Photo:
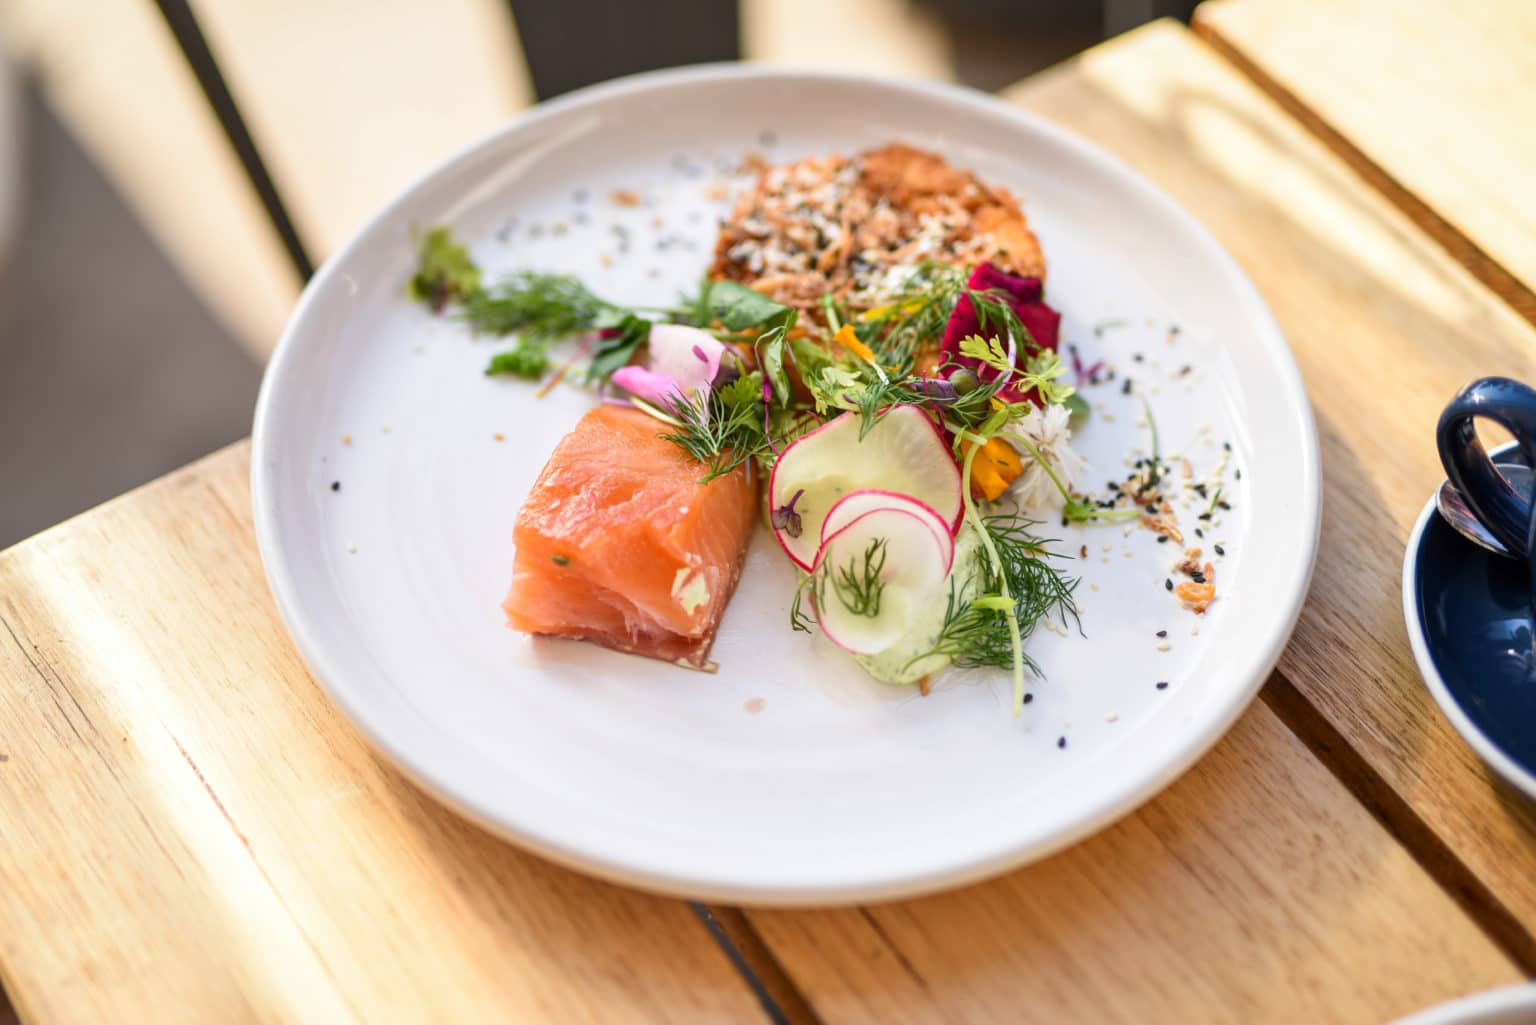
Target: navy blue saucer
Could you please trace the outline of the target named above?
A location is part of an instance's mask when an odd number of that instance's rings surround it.
[[[1536,799],[1536,621],[1533,617],[1529,575],[1525,562],[1495,556],[1458,535],[1430,505],[1409,544],[1405,566],[1405,608],[1411,640],[1427,683],[1451,720],[1491,766]],[[1526,463],[1518,449],[1511,445],[1492,454],[1501,462]]]

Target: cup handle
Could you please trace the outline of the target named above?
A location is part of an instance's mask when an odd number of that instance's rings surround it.
[[[1492,463],[1474,429],[1474,418],[1482,417],[1500,424],[1512,434],[1530,464],[1536,467],[1536,391],[1508,378],[1489,377],[1475,381],[1461,390],[1441,414],[1437,430],[1437,446],[1447,477],[1463,496],[1482,524],[1512,553],[1525,558],[1532,550],[1532,536],[1536,529],[1531,512],[1531,496],[1519,495]]]

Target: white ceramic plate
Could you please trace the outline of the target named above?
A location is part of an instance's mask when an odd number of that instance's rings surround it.
[[[1393,1025],[1532,1025],[1536,1020],[1536,985],[1515,985],[1475,994],[1432,1007],[1399,1020]]]
[[[372,220],[322,269],[306,292],[270,364],[255,418],[253,486],[259,545],[280,610],[314,674],[368,738],[427,788],[481,823],[551,858],[640,887],[753,904],[871,900],[957,884],[1040,857],[1110,822],[1169,783],[1217,739],[1251,699],[1291,631],[1310,576],[1320,509],[1314,425],[1298,373],[1276,324],[1239,268],[1188,215],[1127,167],[1049,124],[972,92],[947,87],[734,67],[693,69],[627,79],[546,104],[431,171]],[[1046,672],[1022,718],[1011,717],[1006,682],[983,673],[948,679],[929,698],[874,682],[827,645],[788,630],[792,573],[766,532],[757,537],[713,653],[720,673],[704,675],[574,642],[529,639],[506,629],[499,606],[511,573],[513,517],[549,452],[592,401],[573,387],[536,400],[528,384],[480,376],[492,345],[405,301],[413,227],[450,223],[491,276],[519,266],[575,271],[612,299],[652,302],[693,286],[706,265],[728,170],[753,149],[777,161],[813,152],[851,152],[896,139],[934,149],[1021,194],[1051,263],[1047,297],[1065,313],[1064,336],[1090,359],[1106,358],[1149,390],[1166,451],[1187,453],[1198,475],[1215,468],[1229,442],[1228,499],[1206,541],[1224,540],[1216,604],[1198,621],[1163,590],[1172,552],[1144,529],[1051,529],[1081,562],[1084,636],[1038,631],[1029,648]],[[1097,486],[1124,477],[1126,452],[1148,441],[1119,379],[1087,392],[1098,413],[1077,439]],[[612,201],[617,188],[644,198],[636,208]]]

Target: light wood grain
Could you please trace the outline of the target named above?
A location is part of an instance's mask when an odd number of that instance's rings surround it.
[[[1336,149],[1350,157],[1356,168],[1530,319],[1536,321],[1536,23],[1536,5],[1526,0],[1485,0],[1453,6],[1431,0],[1339,0],[1300,6],[1290,0],[1214,0],[1199,7],[1195,24]]]
[[[1536,332],[1238,73],[1185,31],[1161,24],[1091,52],[1079,62],[1023,86],[1013,97],[1124,157],[1171,193],[1210,228],[1253,277],[1287,334],[1310,392],[1321,436],[1325,493],[1322,538],[1314,582],[1295,637],[1280,662],[1285,675],[1418,818],[1513,916],[1522,931],[1504,938],[1535,969],[1530,933],[1536,929],[1536,817],[1529,802],[1500,787],[1442,717],[1416,673],[1400,612],[1399,577],[1406,535],[1424,502],[1442,478],[1432,434],[1439,410],[1459,386],[1482,373],[1536,378]]]
[[[0,974],[29,1025],[114,1022],[221,1022],[762,1021],[757,1000],[687,906],[591,881],[514,850],[443,809],[375,757],[310,679],[274,615],[251,536],[246,446],[235,447],[0,555]]]
[[[989,883],[944,896],[871,908],[807,912],[751,911],[749,919],[828,1023],[1006,1022],[1077,1023],[1375,1023],[1518,974],[1493,945],[1262,704],[1256,705],[1221,744],[1179,783],[1135,815],[1063,855]]]
[[[8,0],[0,4],[0,40],[37,79],[47,102],[165,250],[181,274],[250,351],[264,357],[276,341],[301,285],[227,141],[161,18],[152,3],[56,2],[52,0]],[[78,244],[93,243],[87,234]]]

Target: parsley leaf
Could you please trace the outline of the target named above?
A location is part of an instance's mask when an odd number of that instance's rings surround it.
[[[543,346],[535,343],[521,342],[517,347],[494,355],[490,360],[484,372],[486,376],[510,375],[535,380],[539,379],[548,368],[549,360]]]
[[[465,299],[480,292],[481,272],[470,258],[465,247],[454,241],[450,229],[440,226],[428,230],[418,243],[418,267],[407,286],[411,297],[426,304],[436,313],[441,312],[448,303]]]

